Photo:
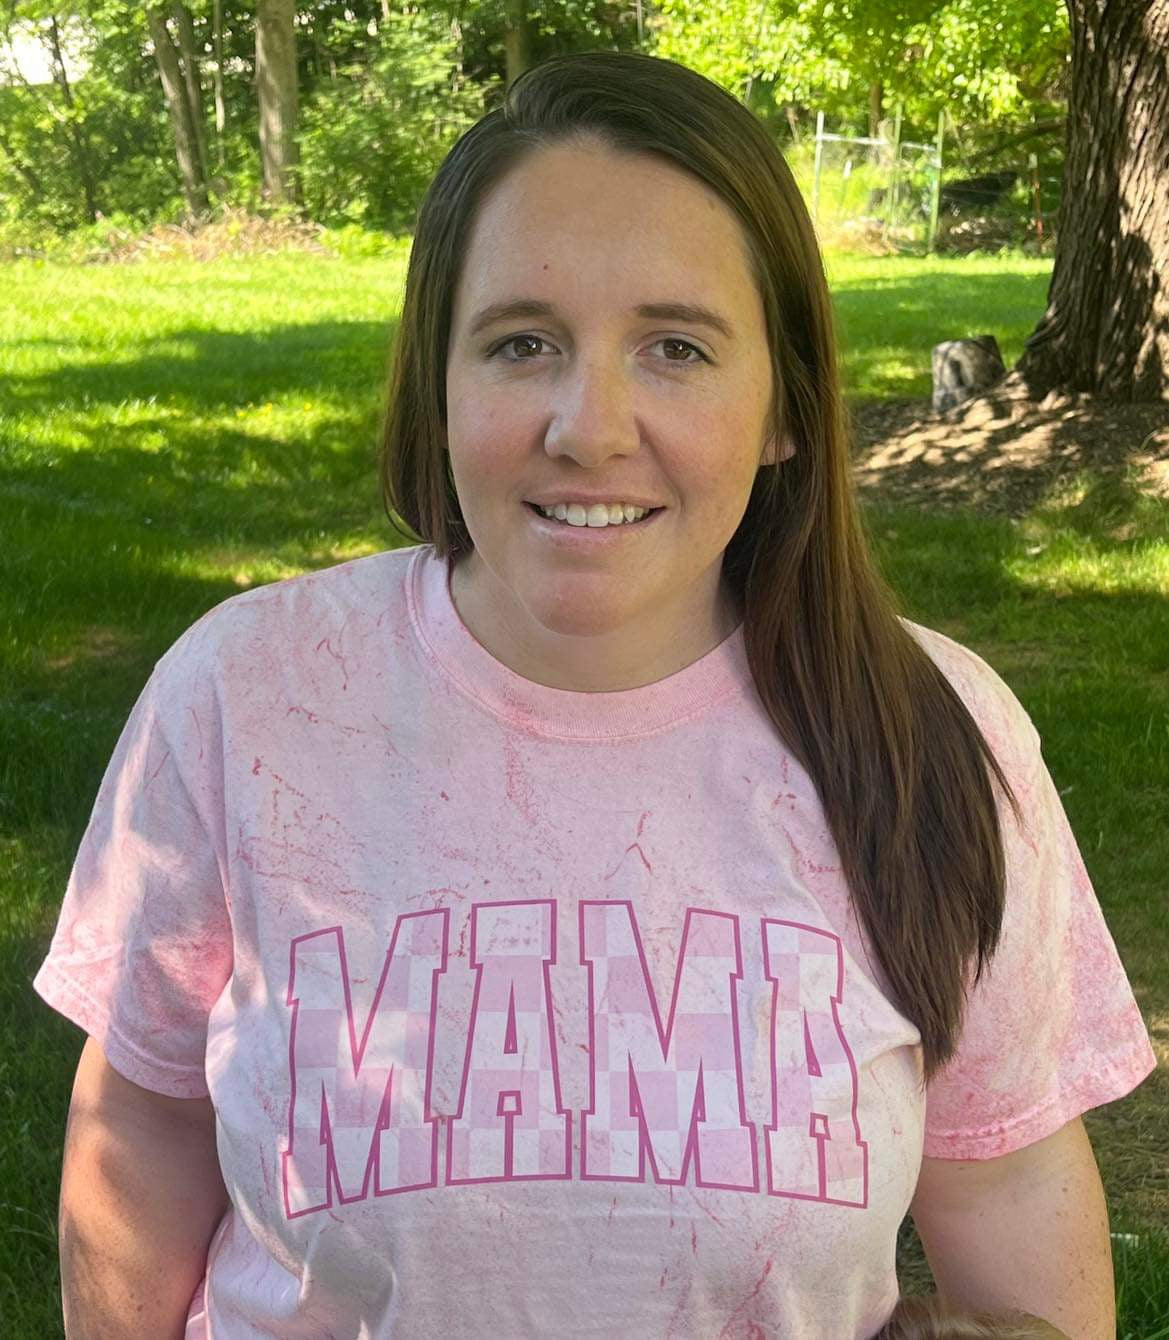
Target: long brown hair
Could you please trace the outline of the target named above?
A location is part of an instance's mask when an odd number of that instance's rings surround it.
[[[814,781],[837,847],[850,893],[899,1008],[921,1031],[925,1082],[954,1054],[964,1013],[966,965],[977,955],[975,983],[997,945],[1004,903],[1004,859],[991,771],[1019,813],[1005,776],[959,696],[902,622],[872,559],[853,491],[831,309],[823,265],[810,219],[788,166],[755,117],[722,88],[682,65],[641,54],[595,51],[547,60],[516,79],[503,102],[459,139],[436,174],[419,209],[391,372],[381,458],[381,484],[387,512],[453,563],[472,548],[446,458],[445,370],[454,297],[480,201],[521,159],[542,145],[597,141],[619,152],[657,155],[712,187],[742,224],[763,304],[774,371],[773,428],[795,445],[794,457],[759,470],[744,516],[724,555],[724,578],[739,605],[750,668],[760,698],[782,741]]]

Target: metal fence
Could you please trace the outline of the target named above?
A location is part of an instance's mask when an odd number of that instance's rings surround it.
[[[939,116],[936,137],[931,144],[902,139],[900,109],[875,138],[826,132],[823,113],[818,113],[815,139],[789,151],[788,159],[805,194],[822,244],[834,247],[925,253],[1019,248],[1041,255],[1053,252],[1055,219],[1059,201],[1060,177],[1041,174],[1036,154],[1028,154],[1025,164],[993,172],[973,173],[958,159],[946,162],[945,112]]]

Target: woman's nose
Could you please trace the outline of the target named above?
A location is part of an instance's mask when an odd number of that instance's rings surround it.
[[[546,452],[552,456],[568,456],[586,466],[600,463],[614,455],[634,453],[638,448],[640,435],[634,412],[633,392],[628,373],[619,358],[582,360],[575,369],[559,380],[553,392],[555,398],[545,439]]]

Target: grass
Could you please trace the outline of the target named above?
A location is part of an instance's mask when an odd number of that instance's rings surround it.
[[[376,491],[375,439],[387,345],[404,275],[406,251],[381,258],[333,260],[303,256],[113,267],[0,266],[8,316],[0,332],[0,967],[0,1122],[0,1201],[6,1236],[0,1251],[0,1332],[18,1339],[59,1335],[54,1224],[61,1135],[80,1038],[27,990],[52,928],[71,861],[119,729],[155,658],[209,606],[239,590],[393,544]],[[875,545],[912,618],[958,637],[998,667],[1031,712],[1146,1019],[1164,1044],[1169,998],[1166,980],[1169,747],[1169,522],[1163,502],[1096,490],[1085,477],[1020,521],[872,506],[867,514]],[[993,329],[1010,363],[1042,307],[1051,262],[1006,258],[955,261],[829,257],[851,397],[927,396],[929,347],[940,340]],[[1169,1188],[1165,1181],[1165,1067],[1131,1096],[1087,1117],[1109,1194],[1115,1245],[1121,1337],[1169,1340]],[[908,1225],[901,1260],[911,1279],[923,1269]]]
[[[1007,367],[1017,360],[1044,306],[1052,261],[1019,255],[948,257],[860,256],[829,254],[825,265],[836,303],[846,393],[855,398],[929,398],[932,387],[930,351],[936,343],[991,333],[996,337]]]

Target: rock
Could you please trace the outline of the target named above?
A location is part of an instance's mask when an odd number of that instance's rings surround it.
[[[932,353],[933,387],[932,405],[935,412],[942,413],[986,390],[1004,377],[1006,371],[996,339],[988,333],[975,338],[950,341],[934,346]]]

